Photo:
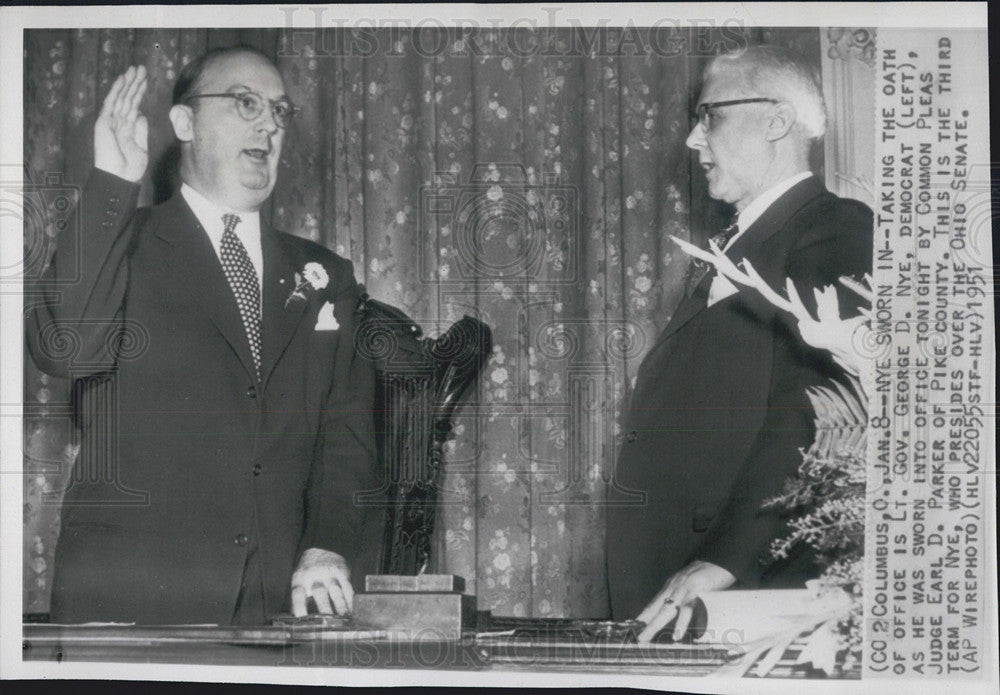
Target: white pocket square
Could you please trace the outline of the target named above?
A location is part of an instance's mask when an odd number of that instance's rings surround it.
[[[325,302],[319,312],[314,329],[316,331],[329,331],[339,329],[339,324],[334,315],[334,304],[330,302]]]

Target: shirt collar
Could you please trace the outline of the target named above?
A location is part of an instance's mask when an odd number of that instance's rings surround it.
[[[259,211],[249,212],[239,212],[217,205],[186,183],[182,183],[181,194],[210,238],[214,247],[219,248],[224,230],[223,214],[234,214],[241,219],[234,232],[247,247],[251,242],[259,246],[260,228],[260,216]]]
[[[753,200],[740,212],[737,218],[737,223],[741,234],[751,226],[775,201],[796,184],[812,176],[812,172],[804,171],[785,179],[768,189]]]

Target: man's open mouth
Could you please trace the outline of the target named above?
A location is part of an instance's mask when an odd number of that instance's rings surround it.
[[[258,148],[250,148],[243,150],[243,153],[255,160],[262,162],[266,160],[269,155],[269,150]]]

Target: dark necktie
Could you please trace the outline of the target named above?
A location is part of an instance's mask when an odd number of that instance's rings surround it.
[[[223,215],[224,229],[221,245],[221,260],[224,272],[236,299],[243,324],[245,328],[255,367],[257,378],[260,377],[261,330],[261,294],[257,275],[245,247],[234,231],[241,220],[238,216],[231,214]]]
[[[713,265],[698,258],[692,258],[688,270],[688,274],[685,283],[686,296],[690,297],[707,273],[715,268]],[[720,249],[724,249],[729,240],[739,233],[739,229],[738,224],[734,223],[712,236],[711,239]],[[706,242],[703,247],[706,251],[710,249],[710,245]]]

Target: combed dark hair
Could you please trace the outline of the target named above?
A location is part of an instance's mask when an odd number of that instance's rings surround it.
[[[244,53],[259,56],[274,66],[274,60],[258,48],[248,45],[242,44],[240,45],[213,49],[195,58],[185,65],[180,72],[173,88],[172,101],[173,105],[181,104],[196,91],[199,82],[205,70],[214,62],[222,58],[239,53]]]

